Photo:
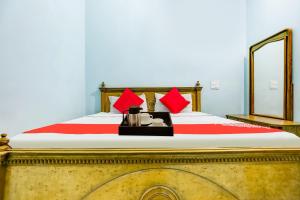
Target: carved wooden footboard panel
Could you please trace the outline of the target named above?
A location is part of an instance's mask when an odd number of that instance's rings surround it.
[[[119,149],[96,150],[77,150],[6,150],[1,152],[1,175],[2,199],[43,199],[65,199],[136,200],[194,200],[210,199],[215,200],[220,199],[229,200],[242,199],[253,200],[300,199],[300,149],[233,149],[193,150],[172,150],[162,149],[158,150],[140,149],[123,150]]]

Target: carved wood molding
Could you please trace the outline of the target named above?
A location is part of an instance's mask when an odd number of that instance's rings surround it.
[[[275,151],[241,152],[226,151],[224,152],[193,152],[189,153],[183,152],[176,153],[176,151],[167,153],[141,152],[137,151],[135,152],[128,153],[121,152],[109,153],[85,152],[77,153],[47,152],[49,153],[41,152],[9,152],[5,159],[1,160],[1,165],[84,165],[107,164],[178,164],[201,163],[230,163],[253,162],[265,163],[270,162],[300,162],[300,150],[290,151]]]
[[[144,193],[140,199],[141,200],[151,200],[158,197],[162,199],[175,200],[180,200],[180,199],[176,193],[176,192],[171,189],[171,188],[164,186],[155,186],[150,188],[146,191]]]

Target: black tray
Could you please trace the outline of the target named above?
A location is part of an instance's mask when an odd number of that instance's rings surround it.
[[[172,136],[174,135],[173,130],[173,126],[170,114],[169,112],[148,112],[149,114],[153,116],[153,118],[160,118],[164,120],[164,123],[168,126],[156,126],[158,127],[152,126],[135,126],[137,127],[128,126],[127,119],[126,117],[122,122],[119,127],[119,135],[125,135],[144,136]]]

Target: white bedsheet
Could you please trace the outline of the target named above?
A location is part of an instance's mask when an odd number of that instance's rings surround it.
[[[245,134],[201,134],[197,135],[193,134],[177,134],[172,137],[152,136],[121,136],[114,134],[62,134],[52,133],[30,134],[19,134],[12,138],[11,137],[10,145],[14,148],[226,148],[230,147],[271,148],[300,148],[300,138],[291,133],[285,132],[275,132],[273,133]],[[204,113],[195,112],[193,113],[185,113],[172,115],[172,120],[174,124],[210,124],[242,123],[214,116]],[[97,114],[91,115],[65,122],[63,123],[112,124],[119,124],[122,119],[122,114],[99,113]]]

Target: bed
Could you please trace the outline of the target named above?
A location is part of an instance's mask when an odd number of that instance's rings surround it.
[[[32,130],[27,133],[16,135],[9,141],[3,134],[0,140],[0,199],[138,199],[142,200],[159,199],[183,200],[194,199],[300,199],[300,139],[293,134],[269,128],[253,126],[215,116],[201,112],[201,88],[198,82],[195,87],[177,87],[182,94],[191,94],[193,113],[182,113],[172,115],[175,137],[121,136],[116,135],[116,128],[121,119],[121,115],[109,113],[110,109],[109,96],[119,96],[125,88],[108,88],[101,84],[101,112],[65,122]],[[130,88],[137,94],[145,93],[149,110],[153,112],[155,103],[155,93],[165,93],[172,88],[166,87],[149,87],[147,88]],[[93,129],[94,124],[99,127]],[[203,130],[210,130],[209,134]]]

